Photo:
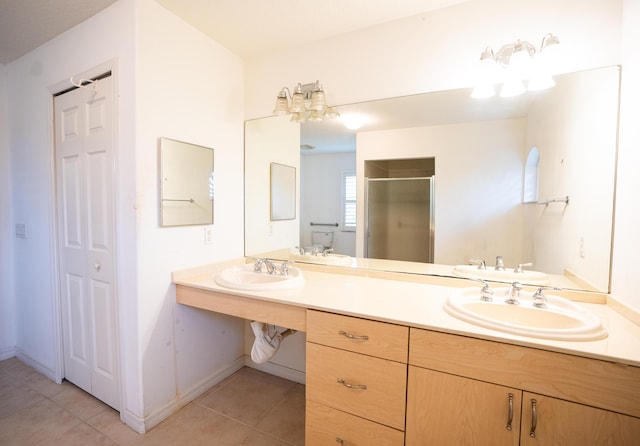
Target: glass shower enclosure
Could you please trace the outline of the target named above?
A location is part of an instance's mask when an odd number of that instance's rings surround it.
[[[434,263],[434,187],[435,175],[427,177],[389,178],[365,178],[365,231],[364,256],[370,258]]]

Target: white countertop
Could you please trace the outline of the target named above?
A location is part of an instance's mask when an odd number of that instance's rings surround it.
[[[303,271],[305,282],[304,286],[296,289],[258,292],[229,289],[217,284],[215,278],[219,272],[234,265],[244,264],[242,259],[173,272],[173,283],[227,294],[243,296],[261,300],[360,317],[432,330],[525,346],[625,364],[640,366],[640,327],[606,305],[583,303],[578,304],[600,317],[609,337],[596,341],[558,341],[519,336],[483,328],[454,318],[444,311],[443,306],[446,300],[457,288],[426,283],[318,271],[318,267],[306,270],[304,265],[298,265]]]

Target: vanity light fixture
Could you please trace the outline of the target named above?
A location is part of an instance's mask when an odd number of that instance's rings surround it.
[[[338,117],[339,113],[327,105],[325,93],[321,84],[317,81],[313,83],[304,84],[298,83],[292,95],[288,87],[283,87],[277,97],[275,107],[273,111],[273,115],[291,115],[291,122],[321,121]]]
[[[552,87],[556,84],[550,74],[550,57],[560,43],[558,37],[548,32],[543,38],[539,49],[527,41],[517,40],[503,46],[495,53],[489,46],[482,52],[480,58],[480,64],[477,83],[471,95],[475,98],[487,98],[495,95],[494,86],[499,83],[503,84],[500,93],[500,97],[512,97],[528,91],[537,91]]]

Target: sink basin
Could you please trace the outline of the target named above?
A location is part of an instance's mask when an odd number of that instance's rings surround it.
[[[507,304],[505,301],[508,287],[494,289],[493,302],[487,302],[480,300],[480,288],[465,288],[451,295],[445,304],[444,308],[447,313],[459,319],[479,326],[513,334],[538,338],[569,341],[589,341],[605,338],[607,334],[599,318],[587,310],[573,302],[558,296],[547,294],[547,308],[537,308],[533,306],[532,292],[520,291],[519,305]]]
[[[498,271],[493,267],[487,266],[485,270],[478,269],[478,265],[456,265],[453,271],[453,276],[476,279],[495,281],[512,282],[517,281],[525,284],[540,285],[549,285],[549,277],[544,273],[535,271],[525,270],[519,273],[514,272],[513,269],[506,269],[503,271]]]
[[[330,265],[339,266],[350,266],[352,263],[352,259],[350,256],[337,254],[329,254],[325,256],[321,254],[317,255],[307,254],[291,254],[291,259],[295,261],[311,263]]]
[[[263,272],[257,272],[253,271],[254,263],[225,269],[216,276],[215,280],[217,284],[227,288],[242,290],[262,291],[290,289],[300,287],[304,285],[304,278],[300,269],[293,267],[289,267],[288,275],[270,274]]]

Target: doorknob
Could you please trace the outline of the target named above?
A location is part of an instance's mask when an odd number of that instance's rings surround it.
[[[100,272],[101,268],[101,264],[100,263],[96,263],[95,265],[94,263],[94,269],[97,271],[95,272]]]

